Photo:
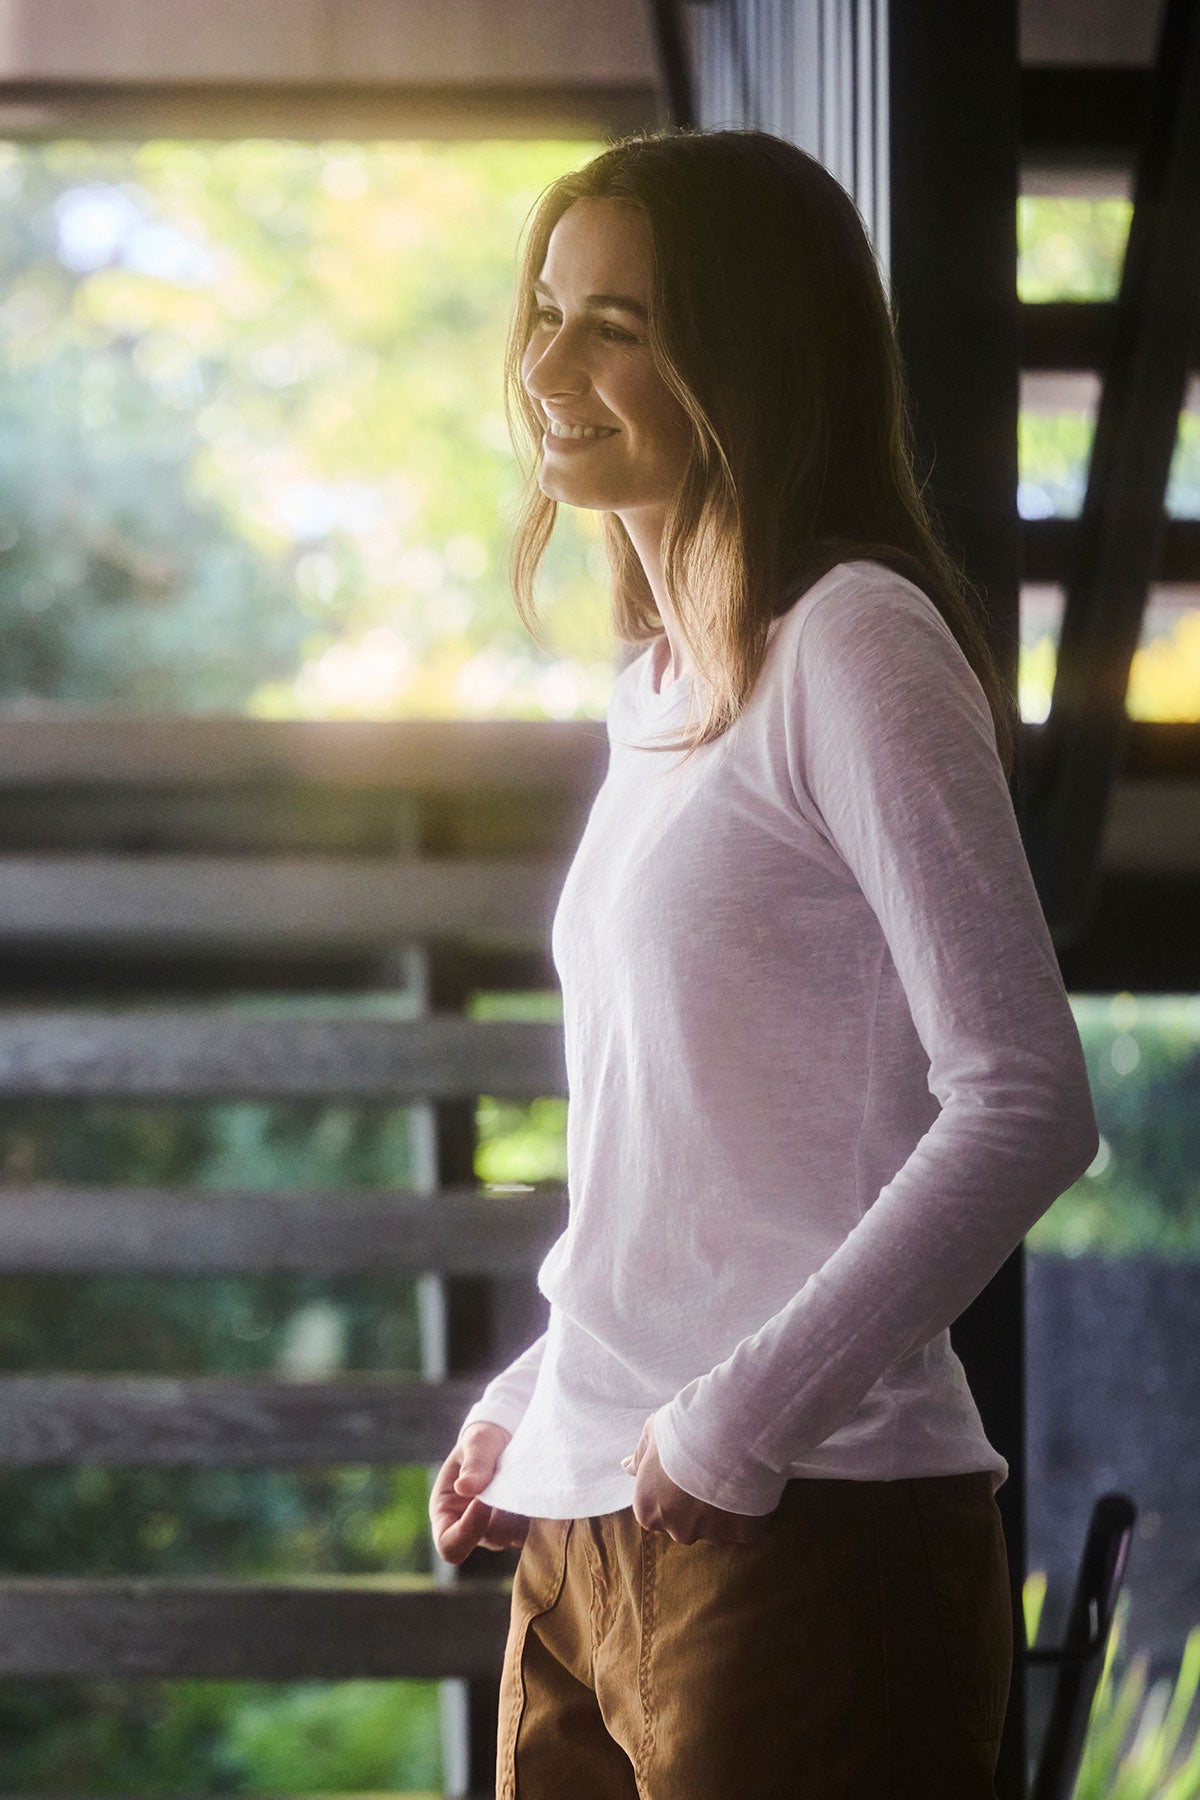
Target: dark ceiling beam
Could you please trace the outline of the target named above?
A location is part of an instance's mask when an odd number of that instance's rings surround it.
[[[693,79],[686,45],[680,0],[649,0],[650,19],[669,124],[681,129],[694,129],[697,123]]]
[[[1020,308],[1021,354],[1023,370],[1077,371],[1105,371],[1111,357],[1116,325],[1117,306],[1111,301],[1023,302]],[[1194,336],[1186,358],[1191,374],[1200,373],[1200,331]]]
[[[593,140],[637,130],[656,117],[660,104],[655,83],[585,82],[410,83],[246,81],[98,82],[24,79],[0,81],[0,136],[31,142],[71,136],[142,141],[157,137],[197,137],[228,140],[250,137],[287,137],[317,141],[331,137],[463,139],[560,137]]]

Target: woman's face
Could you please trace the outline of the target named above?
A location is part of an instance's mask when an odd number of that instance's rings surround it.
[[[538,483],[548,497],[583,508],[629,515],[662,515],[684,471],[692,444],[691,423],[655,368],[646,335],[651,273],[649,224],[639,211],[614,199],[575,200],[553,227],[534,296],[537,312],[521,364],[522,379],[547,428]],[[599,426],[604,434],[586,438],[557,438],[549,432],[550,420],[566,425]]]

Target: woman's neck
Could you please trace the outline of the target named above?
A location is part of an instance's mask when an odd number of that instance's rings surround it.
[[[678,621],[667,594],[662,568],[661,547],[666,508],[657,507],[653,509],[630,509],[619,514],[637,553],[660,616],[670,649],[669,660],[661,675],[661,686],[666,686],[684,673],[691,672],[692,664],[681,634]]]

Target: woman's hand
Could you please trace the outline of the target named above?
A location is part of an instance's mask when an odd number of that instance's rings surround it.
[[[495,1423],[480,1421],[467,1427],[439,1470],[430,1493],[429,1514],[434,1545],[442,1559],[453,1564],[461,1564],[475,1547],[497,1550],[521,1547],[529,1527],[529,1518],[487,1504],[476,1496],[493,1479],[501,1452],[512,1435],[507,1429]]]
[[[772,1515],[742,1515],[699,1500],[676,1485],[661,1466],[654,1437],[654,1414],[647,1419],[634,1453],[621,1464],[636,1478],[633,1500],[634,1517],[646,1529],[666,1531],[673,1540],[687,1545],[702,1540],[721,1542],[749,1542],[760,1535]]]

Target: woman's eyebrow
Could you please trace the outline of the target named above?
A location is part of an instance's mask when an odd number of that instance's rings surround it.
[[[584,305],[592,309],[613,308],[626,311],[644,322],[648,322],[648,310],[639,300],[631,296],[615,294],[592,294],[585,297]],[[533,281],[532,287],[552,297],[552,291],[546,283],[539,278]]]

